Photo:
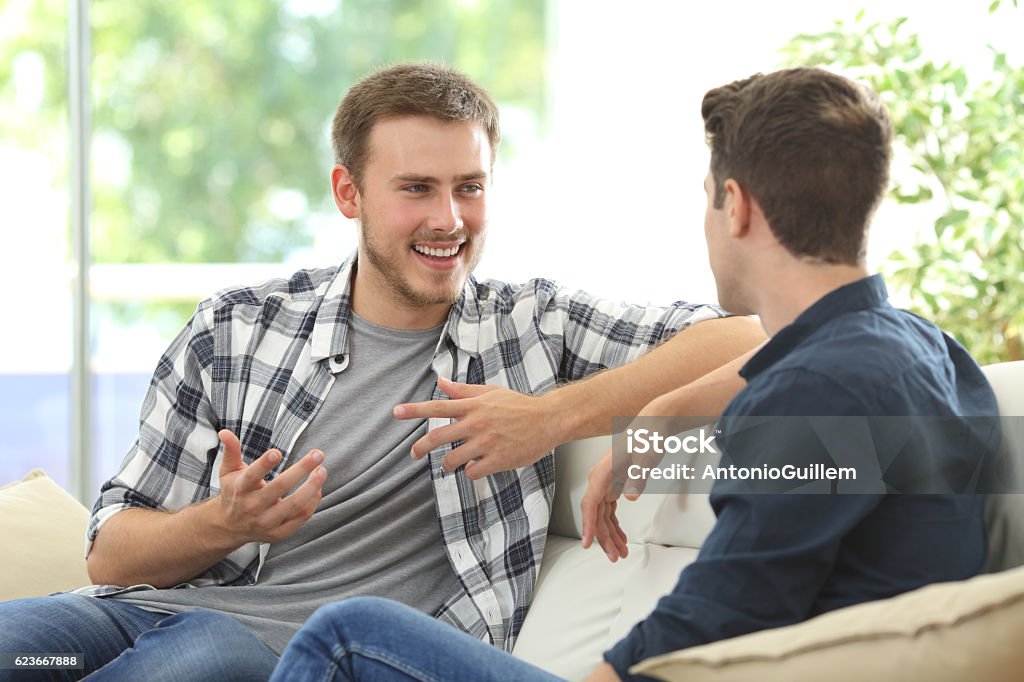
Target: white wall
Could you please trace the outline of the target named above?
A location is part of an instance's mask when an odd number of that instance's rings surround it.
[[[850,20],[864,6],[867,20],[880,21],[909,15],[908,29],[919,32],[927,55],[962,63],[983,74],[991,62],[988,43],[1008,51],[1014,64],[1024,62],[1024,9],[1006,8],[992,17],[985,12],[989,2],[936,3],[909,0],[729,2],[697,3],[650,0],[585,2],[568,0],[556,3],[556,42],[552,60],[552,125],[545,143],[498,181],[505,213],[496,221],[481,271],[515,280],[541,273],[602,294],[637,301],[714,300],[715,290],[704,252],[703,233],[704,196],[702,186],[708,160],[699,108],[704,93],[713,86],[779,67],[779,49],[795,34],[830,30],[834,19]],[[876,220],[870,259],[875,267],[895,247],[909,245],[915,236],[911,225],[930,225],[940,208],[909,208],[886,204]]]

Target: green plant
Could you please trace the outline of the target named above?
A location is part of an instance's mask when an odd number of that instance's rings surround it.
[[[891,196],[900,203],[937,202],[942,211],[930,230],[917,225],[917,242],[909,252],[895,252],[883,268],[892,284],[909,290],[914,311],[934,321],[959,339],[981,363],[1024,359],[1024,250],[1021,242],[1024,225],[1024,68],[1010,64],[1005,54],[993,48],[992,77],[980,78],[949,62],[937,63],[923,55],[918,34],[908,31],[906,17],[887,24],[866,22],[862,10],[851,23],[837,21],[830,32],[797,35],[783,50],[787,65],[823,66],[866,83],[876,90],[888,107],[893,119],[896,149]],[[989,11],[996,11],[1001,3],[994,1]]]

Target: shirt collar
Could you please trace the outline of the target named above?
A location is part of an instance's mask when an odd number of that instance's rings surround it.
[[[886,302],[888,298],[887,288],[881,276],[876,274],[850,283],[831,291],[813,304],[798,316],[793,322],[780,330],[742,367],[739,373],[747,382],[782,359],[798,346],[817,329],[834,319],[846,314],[879,306]]]
[[[339,268],[324,294],[311,337],[311,361],[315,363],[330,357],[348,354],[349,321],[351,314],[351,296],[352,278],[356,270],[357,252],[351,255]],[[438,348],[443,347],[447,338],[456,347],[468,352],[467,348],[476,347],[476,325],[466,324],[467,319],[479,319],[479,303],[476,293],[477,284],[473,277],[469,277],[459,297],[453,305],[438,344]]]

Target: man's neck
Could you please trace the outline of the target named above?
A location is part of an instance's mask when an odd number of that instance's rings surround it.
[[[769,284],[760,288],[756,311],[768,335],[773,336],[781,329],[790,324],[801,314],[827,294],[845,285],[864,278],[870,275],[865,265],[814,265],[801,263],[772,273]]]
[[[399,330],[414,330],[429,329],[441,325],[447,318],[452,306],[448,303],[421,305],[416,305],[400,300],[397,295],[381,283],[366,281],[365,277],[361,278],[358,270],[352,282],[352,310],[363,319],[380,327]]]

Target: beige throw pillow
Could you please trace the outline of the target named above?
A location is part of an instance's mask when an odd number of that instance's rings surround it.
[[[85,534],[89,513],[81,504],[39,470],[33,470],[24,479],[0,487],[0,545],[3,549],[3,559],[0,563],[0,601],[33,596],[41,596],[90,584],[83,552]]]
[[[927,680],[931,682],[961,682],[965,680],[1024,681],[1024,567],[1002,573],[980,576],[966,581],[932,585],[897,597],[841,609],[792,626],[768,630],[652,658],[633,667],[630,671],[672,682],[722,682],[746,680],[801,682],[833,682]]]

